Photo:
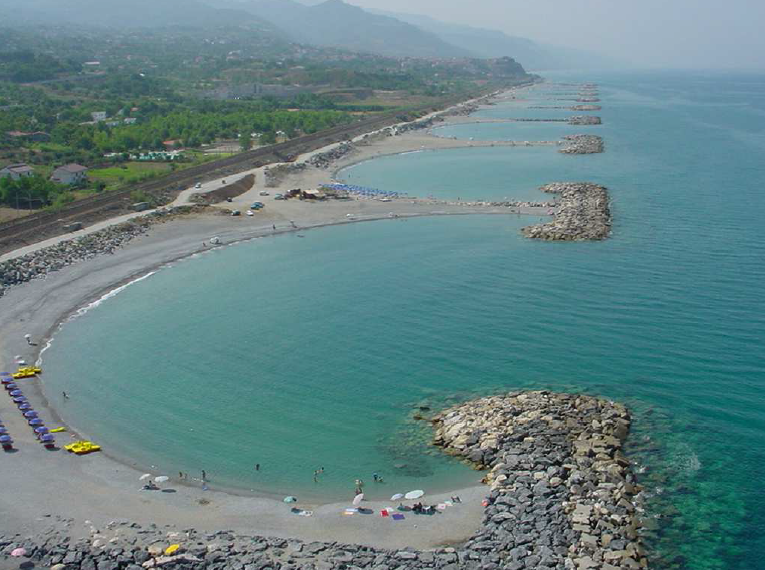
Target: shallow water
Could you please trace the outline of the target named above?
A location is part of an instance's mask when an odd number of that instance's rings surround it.
[[[449,196],[517,196],[553,179],[593,180],[611,188],[615,221],[613,238],[600,243],[552,244],[523,240],[517,231],[527,220],[497,216],[396,220],[320,229],[299,240],[291,236],[263,239],[214,252],[155,274],[64,327],[45,356],[47,390],[66,417],[116,452],[168,472],[206,470],[214,483],[330,499],[350,496],[354,477],[366,479],[373,497],[416,488],[434,490],[475,481],[477,474],[438,454],[425,456],[428,427],[411,419],[416,404],[433,407],[493,391],[539,387],[579,390],[622,400],[636,412],[630,447],[647,488],[654,568],[748,569],[760,567],[765,515],[761,470],[765,462],[765,245],[761,239],[765,140],[765,76],[645,74],[583,78],[601,83],[606,154],[580,157],[563,156],[550,149],[467,149],[389,157],[351,169],[353,183]],[[368,482],[377,470],[388,482],[376,486]],[[326,474],[314,484],[312,471],[323,465]],[[55,401],[61,389],[73,395],[66,403]]]

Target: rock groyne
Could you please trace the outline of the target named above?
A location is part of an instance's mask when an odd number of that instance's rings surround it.
[[[591,125],[598,125],[602,124],[601,118],[597,116],[581,115],[575,115],[568,119],[569,124],[574,125],[588,126]]]
[[[554,183],[541,187],[542,192],[561,194],[552,222],[524,227],[521,231],[526,237],[551,241],[568,241],[601,240],[606,238],[610,235],[611,227],[611,218],[608,193],[605,187],[589,183],[572,183]]]
[[[0,537],[0,557],[22,547],[28,558],[54,570],[138,570],[157,568],[193,570],[207,568],[221,569],[402,570],[469,570],[498,569],[615,570],[621,568],[646,568],[648,564],[640,541],[637,514],[640,489],[621,450],[630,428],[630,414],[623,405],[589,396],[536,391],[481,398],[443,411],[431,419],[435,430],[434,443],[449,453],[470,461],[476,468],[489,470],[484,480],[488,486],[483,520],[477,532],[466,543],[420,551],[410,548],[384,549],[337,542],[306,542],[294,539],[242,535],[226,530],[208,533],[190,529],[161,528],[156,525],[142,526],[127,520],[115,520],[100,528],[91,526],[88,538],[70,539],[74,519],[49,515],[37,537],[19,534]],[[171,555],[166,549],[173,544],[179,545]]]
[[[558,152],[568,154],[592,154],[604,152],[604,143],[601,137],[594,135],[567,135],[562,138],[562,145]]]
[[[435,443],[450,453],[468,458],[477,468],[490,470],[485,479],[491,490],[481,532],[468,543],[468,547],[497,553],[502,568],[557,568],[614,570],[618,568],[646,568],[647,563],[638,532],[638,495],[641,490],[621,449],[630,429],[630,416],[624,405],[588,396],[537,391],[484,398],[455,407],[436,416],[433,421],[436,428]]]

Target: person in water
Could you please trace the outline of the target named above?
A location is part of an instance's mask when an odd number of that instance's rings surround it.
[[[69,399],[69,398],[68,394],[64,391],[62,393],[64,399]]]

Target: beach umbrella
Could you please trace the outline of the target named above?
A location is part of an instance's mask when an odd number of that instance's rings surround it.
[[[394,501],[403,499],[404,498],[404,494],[400,493],[397,493],[392,496],[390,500]]]
[[[34,432],[37,434],[42,434],[49,433],[49,431],[47,427],[42,426],[34,428]]]
[[[41,426],[43,425],[43,421],[39,418],[34,418],[28,421],[28,422],[30,426]]]
[[[10,443],[12,442],[12,438],[8,435],[0,435],[0,443]]]
[[[11,381],[5,384],[5,388],[9,391],[17,389],[17,384]]]
[[[23,415],[25,418],[30,419],[37,417],[37,412],[33,410],[31,410],[24,412]]]
[[[16,548],[11,552],[11,556],[16,557],[20,557],[26,555],[27,551],[23,548]]]
[[[139,481],[143,481],[148,479],[151,478],[151,474],[149,473],[145,473],[139,477]]]
[[[168,476],[158,476],[154,478],[154,481],[157,483],[164,483],[170,480]]]
[[[47,433],[48,434],[42,434],[40,437],[40,441],[44,443],[50,443],[54,442],[55,437],[51,434]]]
[[[404,497],[408,500],[412,500],[420,498],[426,493],[422,490],[416,490],[406,493]]]
[[[10,391],[10,396],[14,397],[17,396],[23,396],[23,392],[21,390],[17,389]]]
[[[297,498],[293,496],[288,496],[283,499],[283,502],[288,503],[292,503],[297,502]]]
[[[30,410],[32,409],[31,405],[27,402],[23,401],[18,403],[18,409],[22,411]]]
[[[361,503],[364,497],[364,493],[359,493],[361,494],[356,495],[353,500],[352,503],[354,507],[358,507]]]

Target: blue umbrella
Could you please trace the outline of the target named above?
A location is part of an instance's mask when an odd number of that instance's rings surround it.
[[[22,402],[18,404],[19,411],[20,410],[24,411],[27,410],[31,410],[32,408],[30,404],[26,402]]]
[[[8,382],[10,383],[5,384],[5,388],[9,391],[17,389],[17,384],[13,382]]]
[[[54,436],[51,434],[44,434],[40,437],[40,441],[44,443],[50,443],[54,442]]]
[[[12,443],[12,438],[8,435],[0,435],[0,443]]]
[[[23,396],[19,396],[17,397],[13,397],[13,399],[12,401],[17,404],[27,402],[27,398]]]
[[[17,396],[23,396],[23,392],[21,390],[17,389],[10,391],[10,396],[14,397]]]
[[[50,431],[49,430],[47,427],[41,426],[40,427],[36,427],[34,430],[35,433],[40,434],[46,434]]]
[[[24,411],[23,415],[25,418],[30,419],[38,417],[38,416],[37,412],[33,410],[30,410],[25,412]]]
[[[28,421],[28,422],[30,426],[41,426],[43,425],[43,421],[39,418],[35,418]]]

